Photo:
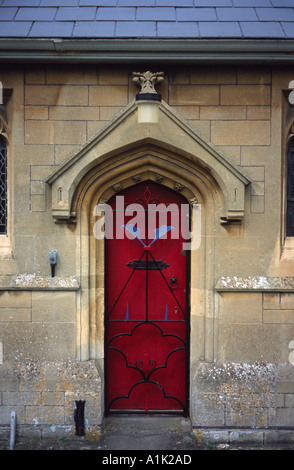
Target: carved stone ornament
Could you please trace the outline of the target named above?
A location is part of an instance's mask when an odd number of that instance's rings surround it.
[[[138,175],[135,175],[131,178],[136,182],[140,182],[142,179],[141,175],[137,174]]]
[[[164,73],[162,72],[156,72],[154,73],[150,71],[147,71],[142,73],[140,72],[133,72],[133,81],[141,86],[141,90],[140,93],[145,93],[156,94],[157,92],[155,89],[155,85],[163,81],[164,79]]]
[[[182,183],[176,182],[174,185],[174,189],[180,192],[181,191],[183,190],[184,186],[185,185],[180,184]]]
[[[162,175],[158,174],[156,174],[155,177],[155,181],[162,182],[164,178]]]
[[[113,187],[114,191],[118,192],[122,190],[122,185],[119,183],[117,183],[113,185]]]
[[[198,203],[198,201],[196,197],[194,197],[189,200],[189,201],[191,205],[199,204]]]

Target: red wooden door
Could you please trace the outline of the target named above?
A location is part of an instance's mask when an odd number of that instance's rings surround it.
[[[109,202],[113,210],[113,239],[106,240],[106,316],[105,320],[106,332],[105,342],[106,390],[106,411],[119,411],[124,410],[146,412],[172,411],[187,413],[188,403],[187,393],[189,324],[187,306],[188,285],[187,264],[187,253],[183,253],[183,237],[180,213],[183,204],[188,207],[186,200],[179,194],[148,181],[130,188],[121,193],[123,204],[114,197]],[[128,214],[124,209],[135,207],[136,211]]]

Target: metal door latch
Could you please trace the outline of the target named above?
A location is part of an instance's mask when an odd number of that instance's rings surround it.
[[[176,277],[171,277],[170,281],[169,286],[173,289],[177,288],[179,286],[178,281]]]

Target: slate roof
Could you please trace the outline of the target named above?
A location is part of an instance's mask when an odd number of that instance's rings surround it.
[[[220,38],[289,40],[294,38],[294,0],[0,0],[0,38],[22,38],[31,39],[42,38],[91,39],[101,38],[108,39],[136,38],[155,39],[216,39]]]

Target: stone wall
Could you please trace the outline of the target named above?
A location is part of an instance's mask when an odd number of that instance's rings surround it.
[[[195,437],[198,442],[239,444],[244,442],[262,446],[278,443],[294,443],[293,428],[294,411],[293,402],[294,395],[293,382],[293,366],[289,364],[256,363],[252,364],[235,362],[231,363],[200,364],[193,380],[194,410],[193,415],[193,422]]]
[[[9,426],[11,412],[15,411],[17,422],[17,437],[23,436],[44,439],[56,436],[76,435],[75,417],[76,401],[85,401],[85,433],[87,437],[95,439],[99,431],[102,419],[100,410],[102,397],[101,386],[101,379],[94,361],[78,362],[74,360],[58,361],[43,360],[41,354],[39,359],[34,359],[26,361],[5,362],[1,367],[0,381],[1,391],[0,438],[9,435],[10,430]]]
[[[194,296],[200,306],[191,324],[197,331],[192,338],[202,338],[204,330],[210,328],[213,346],[213,360],[207,360],[204,347],[192,344],[191,383],[191,417],[193,425],[203,433],[215,427],[244,429],[251,427],[288,429],[292,426],[294,382],[292,357],[294,332],[294,291],[292,283],[270,286],[243,286],[218,284],[218,278],[259,276],[265,279],[286,279],[293,276],[293,249],[283,259],[283,171],[284,143],[283,126],[287,109],[283,93],[293,76],[294,71],[266,67],[216,66],[164,67],[166,79],[157,87],[164,101],[231,162],[246,174],[251,182],[246,195],[246,211],[244,221],[240,224],[215,228],[214,236],[215,259],[208,251],[204,254],[214,291],[214,302],[210,301],[206,292]],[[77,346],[81,335],[78,322],[77,305],[80,293],[80,280],[74,278],[78,273],[81,238],[74,225],[55,224],[51,212],[50,188],[44,180],[60,165],[75,154],[133,100],[138,90],[131,78],[134,66],[77,66],[33,65],[21,67],[8,67],[0,73],[4,89],[13,90],[8,103],[9,207],[10,218],[8,238],[0,238],[0,426],[7,431],[10,411],[16,410],[20,429],[45,434],[56,430],[74,432],[73,413],[76,399],[86,400],[86,417],[89,432],[93,432],[101,422],[103,414],[103,372],[96,361],[78,362]],[[50,277],[48,255],[51,249],[59,250],[55,282]],[[205,303],[207,318],[202,317]]]

